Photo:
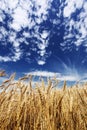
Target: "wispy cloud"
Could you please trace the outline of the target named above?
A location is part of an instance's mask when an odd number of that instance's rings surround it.
[[[34,76],[38,76],[49,77],[54,77],[54,76],[59,74],[60,73],[56,73],[47,71],[31,71],[33,72],[26,73],[24,73],[29,75],[30,74]]]
[[[75,81],[79,81],[80,80],[78,76],[66,75],[62,75],[59,77],[57,77],[58,80],[63,81],[72,81],[70,82]]]

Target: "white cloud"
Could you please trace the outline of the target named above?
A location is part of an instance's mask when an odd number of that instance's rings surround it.
[[[63,81],[79,81],[79,77],[78,76],[66,75],[61,75],[61,77],[57,77],[58,80]]]
[[[42,38],[45,39],[48,37],[49,33],[48,31],[44,30],[41,35]]]
[[[27,38],[31,36],[30,35],[29,32],[25,32],[24,30],[23,35],[23,36]]]
[[[7,56],[2,57],[4,56],[0,56],[0,61],[3,62],[1,61],[6,62],[13,60],[9,57]]]
[[[6,1],[4,0],[0,0],[0,8],[1,10],[6,9],[7,11],[7,9],[6,6],[7,8]]]
[[[11,34],[9,36],[9,41],[13,43],[14,43],[14,42],[16,38],[16,33],[15,32],[11,32]]]
[[[38,47],[40,50],[44,50],[46,47],[47,46],[43,43],[40,43],[39,42]]]
[[[8,33],[4,27],[2,25],[0,28],[0,32],[3,36],[3,38],[8,35]]]
[[[38,65],[44,65],[45,63],[45,61],[43,60],[39,60],[37,61]]]
[[[48,54],[46,50],[49,44],[50,33],[51,32],[45,29],[41,30],[41,33],[39,30],[41,29],[40,26],[41,23],[48,18],[48,16],[47,18],[49,8],[51,8],[51,4],[53,0],[42,0],[44,1],[39,0],[35,0],[31,1],[27,0],[8,0],[10,1],[5,0],[1,0],[0,3],[0,19],[2,23],[5,23],[4,18],[7,16],[3,13],[3,9],[12,19],[13,20],[7,20],[9,21],[5,24],[8,24],[9,28],[9,33],[6,29],[5,26],[1,27],[0,28],[0,40],[1,38],[4,42],[5,43],[0,43],[6,46],[8,43],[12,44],[12,46],[11,50],[15,50],[13,51],[15,52],[12,51],[12,55],[11,57],[7,56],[5,56],[5,58],[1,56],[1,61],[9,61],[16,61],[22,58],[23,54],[22,49],[21,51],[20,44],[22,47],[22,43],[26,45],[30,45],[30,42],[28,38],[33,39],[32,45],[31,49],[33,52],[38,51],[38,56],[36,60],[39,65],[44,65],[46,62],[47,56]],[[65,2],[65,6],[63,12],[64,21],[63,25],[65,26],[64,38],[63,36],[64,42],[62,43],[58,43],[61,45],[61,49],[64,51],[66,48],[69,49],[71,48],[67,45],[69,41],[69,45],[72,44],[73,41],[71,42],[68,40],[74,37],[76,38],[76,42],[75,40],[73,44],[74,44],[78,47],[82,44],[83,44],[84,39],[86,42],[87,32],[87,10],[86,5],[87,7],[87,2],[86,2],[83,0],[75,1],[77,0],[66,0]],[[57,20],[54,18],[52,22],[56,25],[59,24],[60,24],[61,20],[60,19],[62,10],[63,4],[61,4],[59,8],[59,10],[58,14],[55,14],[58,16],[58,20]],[[78,15],[79,21],[77,20],[76,22],[71,16],[74,12],[75,14],[76,9],[79,9],[82,8],[81,12]],[[18,38],[18,32],[22,30],[23,32]],[[23,27],[24,28],[26,27],[29,29],[23,31]],[[7,36],[8,37],[7,41],[6,41],[5,37]],[[32,37],[34,37],[38,40],[33,40],[35,39]],[[77,32],[79,33],[75,33],[75,29]],[[23,52],[26,53],[25,55],[27,55],[27,53],[28,52]],[[61,26],[57,27],[60,28],[60,27]],[[62,27],[62,22],[61,25]],[[31,32],[29,31],[32,30]]]
[[[12,57],[12,61],[16,62],[16,61],[20,60],[21,54],[23,54],[19,51],[17,52],[14,53],[16,54]]]
[[[20,0],[20,6],[24,9],[28,11],[30,10],[31,11],[30,9],[33,7],[33,4],[31,0]]]
[[[25,27],[28,26],[29,22],[28,19],[28,15],[27,11],[22,9],[21,7],[17,7],[13,14],[12,15],[12,16],[14,20],[13,20],[12,24],[9,25],[14,29],[17,30],[17,31],[21,29],[21,27]]]
[[[1,0],[0,3],[0,21],[3,23],[7,22],[5,21],[4,20],[7,13],[11,19],[8,19],[7,23],[9,28],[9,33],[6,29],[5,26],[1,27],[0,28],[0,38],[4,39],[4,43],[0,43],[4,45],[12,44],[11,53],[10,51],[8,55],[7,53],[8,56],[1,56],[0,60],[5,62],[9,61],[13,61],[16,62],[16,61],[21,59],[23,55],[23,50],[21,50],[20,45],[20,43],[22,47],[22,43],[26,45],[30,45],[30,42],[25,39],[35,37],[38,39],[31,43],[34,45],[32,47],[31,49],[32,51],[36,51],[34,44],[35,46],[36,44],[40,53],[38,53],[41,60],[36,60],[39,65],[41,65],[45,64],[46,56],[45,58],[46,47],[47,47],[49,43],[48,42],[49,39],[48,38],[50,32],[46,31],[48,30],[43,30],[41,34],[41,32],[39,32],[40,26],[39,24],[45,20],[47,19],[48,10],[51,6],[51,4],[52,0],[46,0],[42,1],[38,0],[37,1],[33,0],[34,1],[24,0],[26,1],[22,0],[8,0],[10,1],[5,0]],[[25,29],[23,32],[18,38],[17,36],[19,31],[24,30],[22,29],[27,27],[28,28],[27,32]],[[41,41],[41,44],[39,45],[38,46],[38,41]],[[5,39],[6,35],[8,38],[9,39]],[[5,15],[3,11],[5,11],[6,14]],[[29,31],[31,28],[32,32]],[[10,56],[9,56],[10,53],[12,55]],[[27,55],[27,51],[26,54],[24,55]],[[6,40],[6,44],[5,42]],[[33,10],[34,9],[36,10]],[[45,60],[42,60],[43,59]]]
[[[86,12],[87,10],[87,2],[85,0],[83,7]]]
[[[46,54],[46,50],[44,49],[40,51],[37,52],[41,55],[39,56],[43,56],[42,57]]]
[[[63,47],[61,46],[61,49],[64,50],[64,48],[69,50],[71,49],[67,49],[69,48],[70,44],[71,44],[72,47],[72,43],[76,45],[78,47],[75,49],[79,48],[80,44],[81,45],[87,44],[85,42],[87,39],[87,10],[86,5],[87,7],[87,2],[84,0],[78,0],[80,1],[72,0],[66,0],[65,2],[65,6],[63,11],[63,15],[65,19],[64,20],[65,30],[64,35],[63,39],[64,37],[64,42],[60,45],[66,45]],[[81,9],[79,13],[77,11],[76,13],[77,9]],[[71,38],[73,38],[72,42],[71,39]],[[74,15],[71,14],[75,13],[74,14]],[[68,45],[69,42],[69,46]],[[66,46],[67,44],[67,47]]]
[[[70,17],[71,14],[75,11],[74,2],[73,0],[72,1],[68,0],[66,0],[65,4],[66,3],[67,4],[64,9],[64,17]]]
[[[22,54],[22,52],[18,49],[14,51],[13,56],[0,56],[0,61],[3,62],[7,62],[12,61],[16,62],[16,61],[20,60],[20,58]]]
[[[46,71],[33,71],[35,72],[31,71],[33,72],[25,73],[26,74],[30,75],[30,74],[34,76],[38,76],[49,77],[54,77],[55,75],[59,75],[59,73],[57,73]]]
[[[15,9],[17,6],[19,0],[5,0],[6,5],[9,5],[7,6],[11,9]],[[3,0],[3,1],[4,1],[4,0]]]
[[[77,9],[81,9],[83,5],[84,1],[85,0],[81,0],[77,1],[75,0],[75,5]]]
[[[40,1],[42,0],[36,0],[38,1],[34,1],[36,6],[37,11],[36,12],[38,17],[40,18],[42,15],[43,13],[46,17],[47,11],[47,9],[50,8],[51,5],[49,4],[53,1],[51,0],[46,0]],[[39,7],[40,7],[40,8],[39,9]]]
[[[83,4],[83,1],[85,0],[78,0],[80,1],[74,0],[66,0],[65,3],[67,4],[64,9],[64,17],[70,17],[72,13],[76,11],[76,9],[78,9],[82,8]]]
[[[64,9],[64,17],[70,17],[71,14],[71,12],[72,14],[74,9],[71,10],[69,6],[68,8],[67,5]]]
[[[1,9],[0,11],[0,22],[4,22],[3,21],[5,17],[5,16],[2,11]]]

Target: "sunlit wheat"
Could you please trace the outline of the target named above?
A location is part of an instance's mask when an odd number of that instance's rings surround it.
[[[52,79],[48,79],[48,80],[47,84],[42,78],[33,85],[33,80],[31,75],[20,78],[18,81],[15,81],[15,74],[11,75],[9,79],[3,82],[0,86],[0,87],[2,91],[0,91],[0,130],[87,130],[87,84],[84,84],[77,87],[78,86],[67,87],[66,82],[65,80],[63,87],[61,89],[57,86],[59,81],[56,80],[56,78]],[[27,80],[26,82],[24,81]]]

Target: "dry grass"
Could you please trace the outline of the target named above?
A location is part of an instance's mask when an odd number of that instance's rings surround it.
[[[0,130],[87,130],[87,85],[85,84],[80,87],[81,86],[74,86],[70,88],[67,88],[66,83],[67,82],[64,82],[64,86],[60,89],[56,88],[53,88],[57,85],[57,81],[56,79],[52,80],[48,80],[48,82],[46,85],[42,79],[40,83],[36,83],[34,89],[32,86],[33,81],[32,80],[32,76],[26,76],[20,79],[16,82],[14,80],[15,74],[13,74],[8,80],[3,82],[1,86],[0,99]],[[27,79],[30,81],[26,83],[23,81]]]

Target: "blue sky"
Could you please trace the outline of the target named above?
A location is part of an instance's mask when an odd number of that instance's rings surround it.
[[[80,1],[72,0],[42,0],[44,1],[38,0],[7,0],[0,0],[0,69],[4,69],[10,74],[16,71],[17,75],[18,76],[22,76],[24,74],[29,74],[46,76],[54,77],[52,76],[57,75],[57,78],[60,80],[77,81],[83,78],[86,78],[87,74],[86,70],[87,68],[87,1],[85,0],[78,0]]]

